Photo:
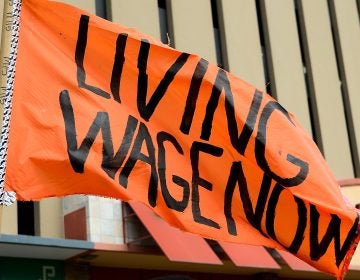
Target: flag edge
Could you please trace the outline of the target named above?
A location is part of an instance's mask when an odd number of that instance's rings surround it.
[[[20,18],[22,2],[21,0],[13,0],[12,19],[13,19],[12,26],[11,40],[10,47],[9,60],[9,64],[7,74],[4,107],[0,140],[0,205],[8,206],[12,204],[16,201],[16,193],[12,191],[5,191],[5,179],[6,167],[8,144],[8,140],[10,125],[10,121],[12,106],[12,100],[15,76],[18,44],[19,37],[20,23]]]

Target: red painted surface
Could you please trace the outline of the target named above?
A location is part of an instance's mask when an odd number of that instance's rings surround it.
[[[129,204],[152,236],[168,258],[173,261],[212,264],[223,264],[204,239],[198,236],[188,233],[183,232],[180,230],[169,225],[143,204],[138,202],[130,202]]]
[[[354,186],[359,186],[360,184],[360,178],[351,178],[353,179],[348,179],[338,180],[339,183],[341,187]]]
[[[280,269],[280,266],[266,250],[263,246],[256,246],[241,244],[237,244],[225,242],[218,242],[221,247],[236,266],[243,267],[267,268],[274,269]]]
[[[85,208],[81,208],[64,216],[64,224],[65,238],[68,239],[87,240],[86,218],[86,212]]]
[[[291,269],[298,271],[306,271],[313,272],[318,271],[318,270],[308,264],[291,254],[285,251],[280,250],[276,250],[288,265]]]

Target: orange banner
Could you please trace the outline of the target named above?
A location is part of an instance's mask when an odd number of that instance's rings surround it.
[[[169,223],[181,229],[212,239],[285,249],[322,271],[341,276],[350,260],[358,232],[359,219],[354,207],[347,205],[340,192],[337,182],[316,146],[293,116],[269,96],[229,73],[194,55],[175,50],[148,36],[131,29],[112,23],[65,4],[40,0],[23,0],[20,21],[20,29],[5,178],[5,190],[16,192],[18,200],[31,200],[73,194],[89,194],[144,202]]]

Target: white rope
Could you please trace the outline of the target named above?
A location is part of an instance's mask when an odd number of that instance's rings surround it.
[[[6,162],[7,158],[8,140],[12,102],[16,64],[18,41],[20,22],[21,0],[13,0],[13,4],[12,19],[13,19],[12,26],[11,43],[10,47],[9,62],[7,74],[7,79],[4,104],[3,123],[0,139],[0,204],[8,206],[16,201],[16,196],[15,192],[8,192],[4,190],[5,178]]]

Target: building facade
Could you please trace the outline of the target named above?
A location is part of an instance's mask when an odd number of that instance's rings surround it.
[[[136,29],[150,35],[179,50],[196,54],[218,65],[273,96],[290,112],[294,114],[315,141],[338,179],[344,194],[355,205],[360,205],[360,112],[359,108],[360,100],[360,0],[130,0],[66,0],[65,2],[110,20]],[[135,203],[129,205],[113,199],[80,195],[61,198],[45,199],[39,202],[19,202],[2,210],[0,245],[0,279],[194,279],[332,279],[286,253],[261,247],[229,245],[188,235],[173,229],[147,209]],[[347,279],[360,279],[360,253],[358,249],[353,259]],[[6,25],[6,16],[1,24]],[[3,0],[0,4],[1,11],[4,4]]]

